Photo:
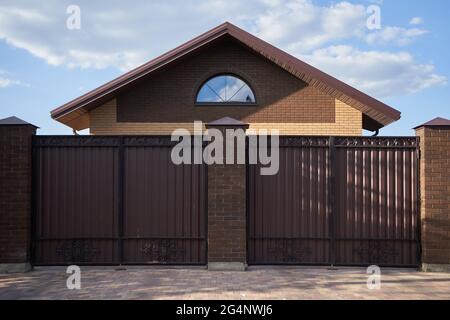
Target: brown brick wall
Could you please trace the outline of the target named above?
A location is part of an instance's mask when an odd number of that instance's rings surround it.
[[[421,140],[420,144],[421,152],[421,207],[422,229],[422,261],[424,264],[445,265],[450,265],[450,127],[423,127],[417,130],[417,134]]]
[[[208,166],[208,268],[212,270],[221,269],[216,265],[228,265],[225,269],[230,270],[229,264],[238,265],[239,270],[244,270],[246,265],[246,259],[247,255],[246,250],[246,166],[237,164],[214,164]],[[244,124],[241,126],[237,127],[231,126],[221,127],[217,127],[225,136],[225,131],[229,129],[243,130],[248,126]],[[227,154],[227,145],[225,141],[223,143],[224,154]],[[235,148],[234,152],[235,156],[234,163],[237,163],[237,153]],[[213,127],[208,126],[208,130]]]
[[[221,40],[220,42],[210,46],[194,56],[186,58],[175,65],[160,72],[121,94],[117,98],[117,118],[119,122],[190,122],[197,120],[208,122],[227,116],[249,123],[255,122],[262,123],[333,123],[335,118],[335,102],[334,98],[305,83],[258,54],[232,40]],[[195,100],[198,89],[208,78],[219,73],[234,73],[246,80],[254,90],[258,106],[195,106]]]
[[[0,126],[0,264],[19,263],[26,263],[29,259],[30,223],[31,193],[31,138],[35,131],[35,127],[23,125],[25,126]]]
[[[246,170],[245,165],[210,165],[208,168],[208,262],[237,262],[246,263],[246,175]]]

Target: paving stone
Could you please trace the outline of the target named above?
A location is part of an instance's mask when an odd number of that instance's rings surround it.
[[[450,299],[450,274],[438,273],[424,273],[413,270],[397,269],[382,269],[381,290],[369,290],[366,285],[367,277],[366,270],[362,268],[342,268],[338,270],[330,270],[326,268],[280,267],[252,267],[246,272],[209,272],[203,268],[130,267],[126,270],[118,271],[111,267],[81,267],[81,290],[67,290],[66,285],[67,275],[62,267],[42,267],[26,274],[12,274],[0,275],[0,299],[156,299],[227,299],[244,300],[267,299],[339,299],[365,300],[382,299]]]

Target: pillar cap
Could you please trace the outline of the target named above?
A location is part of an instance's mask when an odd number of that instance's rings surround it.
[[[206,128],[221,127],[229,127],[248,128],[249,124],[230,117],[225,117],[220,119],[210,122],[206,124]]]
[[[434,119],[418,126],[412,129],[418,129],[422,127],[450,127],[450,120],[440,117],[438,117]]]
[[[31,126],[36,128],[40,128],[19,118],[14,116],[13,116],[2,119],[0,119],[0,126]]]

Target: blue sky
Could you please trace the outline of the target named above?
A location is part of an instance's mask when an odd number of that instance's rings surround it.
[[[225,21],[229,21],[394,107],[402,112],[402,119],[382,130],[381,135],[413,135],[412,127],[438,116],[450,118],[450,94],[449,90],[450,66],[448,55],[450,48],[450,23],[447,15],[450,10],[450,0],[410,1],[404,0],[352,1],[272,0],[242,2],[237,0],[185,1],[134,1],[134,7],[123,1],[82,1],[48,0],[44,2],[30,1],[0,1],[0,118],[15,115],[41,127],[40,134],[72,134],[70,129],[52,120],[49,115],[50,110],[118,76],[127,70],[156,56]],[[67,8],[72,3],[81,8],[81,30],[70,30],[66,28]],[[378,5],[381,10],[381,30],[369,30],[365,25],[369,14],[365,11],[369,5]]]

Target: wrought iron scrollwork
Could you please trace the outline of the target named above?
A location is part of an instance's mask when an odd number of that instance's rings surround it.
[[[52,147],[64,146],[71,147],[107,147],[118,146],[120,143],[120,137],[96,136],[36,136],[34,140],[34,145],[38,147],[45,147],[43,146]]]
[[[270,244],[268,249],[269,253],[273,256],[276,261],[286,263],[292,263],[305,262],[310,260],[312,253],[312,249],[306,246],[297,240],[285,239],[281,239],[279,240],[271,240],[275,243]]]
[[[158,263],[166,263],[179,261],[182,257],[185,251],[177,246],[177,240],[169,239],[160,239],[154,240],[146,241],[142,247],[142,251],[148,258],[151,262]]]
[[[62,146],[73,147],[105,147],[132,146],[174,146],[177,142],[172,140],[170,135],[165,136],[37,136],[34,140],[34,145],[37,147],[58,147]]]
[[[396,256],[400,253],[395,249],[393,244],[388,242],[387,240],[369,240],[367,244],[363,245],[353,251],[360,257],[360,258],[371,263],[392,263]]]
[[[281,147],[325,147],[329,146],[329,137],[311,137],[291,136],[280,137],[280,142],[279,142]]]
[[[64,245],[56,249],[56,255],[63,258],[64,262],[92,262],[94,258],[100,254],[100,250],[94,247],[91,240],[85,240],[79,239],[81,240],[73,240],[65,241]]]
[[[157,146],[164,147],[173,146],[177,144],[177,142],[175,141],[171,141],[171,139],[170,135],[166,135],[168,136],[125,136],[124,139],[124,145],[129,146]]]
[[[335,137],[335,146],[352,147],[395,147],[412,148],[418,146],[418,139],[415,137]]]

